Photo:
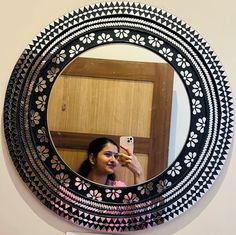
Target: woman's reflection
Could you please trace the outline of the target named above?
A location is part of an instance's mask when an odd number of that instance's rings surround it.
[[[133,173],[134,179],[134,183],[137,184],[144,182],[144,175],[142,167],[137,158],[137,157],[122,146],[121,147],[126,151],[119,151],[119,146],[111,139],[105,137],[101,137],[94,140],[89,144],[88,151],[88,155],[86,160],[82,164],[78,172],[82,176],[94,182],[102,184],[107,185],[118,187],[126,186],[127,184],[117,179],[115,174],[117,166],[121,163],[121,166],[126,167]]]

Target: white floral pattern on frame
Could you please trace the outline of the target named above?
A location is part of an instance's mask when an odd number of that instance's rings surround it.
[[[172,61],[172,58],[174,54],[171,50],[172,49],[164,47],[160,50],[159,51],[159,52],[162,56],[163,54],[163,57],[170,61]]]
[[[193,99],[192,98],[192,103],[193,115],[196,115],[197,113],[201,113],[201,110],[202,106],[199,100]]]
[[[196,157],[197,153],[195,151],[194,153],[190,152],[189,151],[188,155],[185,156],[185,158],[184,162],[188,168],[189,167],[190,167],[193,162],[195,157]]]
[[[36,103],[38,109],[42,111],[45,111],[45,108],[47,97],[46,95],[42,95],[44,96],[39,96],[35,103]]]
[[[40,77],[38,83],[37,82],[35,90],[36,94],[38,92],[43,92],[43,91],[47,86],[46,85],[46,81],[45,79],[44,81],[42,77]]]
[[[148,40],[150,41],[148,41],[150,45],[151,43],[152,47],[158,47],[158,48],[165,43],[163,41],[158,39],[159,38],[155,38],[151,36],[148,36]]]
[[[95,37],[95,33],[92,33],[88,34],[84,36],[82,36],[79,40],[83,42],[83,44],[90,44],[93,40],[94,42]]]
[[[197,81],[194,85],[193,83],[193,87],[192,91],[195,95],[196,97],[200,96],[198,97],[203,97],[203,95],[200,85],[199,81]]]
[[[62,184],[66,187],[70,187],[69,186],[71,179],[70,179],[68,174],[64,174],[62,171],[61,173],[56,175],[56,177],[60,182]]]
[[[49,149],[47,148],[43,145],[44,146],[37,146],[37,151],[41,160],[44,161],[49,157]]]
[[[39,112],[36,112],[33,110],[30,111],[30,116],[31,126],[34,127],[39,124],[39,121],[41,118],[39,114]]]
[[[60,64],[62,61],[63,63],[66,57],[66,54],[64,49],[62,50],[57,54],[56,55],[52,60],[53,63]]]
[[[52,82],[53,82],[57,75],[60,71],[60,69],[55,67],[53,67],[47,71],[47,77],[51,83]]]
[[[97,43],[100,44],[108,42],[112,42],[113,40],[113,38],[109,35],[111,34],[107,34],[103,33],[102,34],[98,36],[98,38]]]
[[[189,140],[187,144],[188,149],[190,147],[195,147],[195,146],[198,141],[198,138],[197,140],[198,135],[196,134],[192,131],[191,133],[190,131],[190,136],[188,140]]]
[[[177,54],[177,56],[176,61],[178,66],[183,68],[183,69],[190,66],[190,63],[185,59],[187,58],[184,58],[181,54]]]
[[[201,133],[205,132],[204,131],[204,129],[206,125],[206,117],[202,117],[204,118],[199,118],[197,124],[196,122],[197,130]]]
[[[186,71],[181,71],[180,73],[182,77],[186,84],[186,85],[190,85],[190,84],[193,80],[192,76],[192,72],[191,74],[188,70],[184,70]]]
[[[162,180],[161,179],[157,185],[157,191],[160,193],[164,190],[171,186],[173,184],[171,182],[166,179]]]
[[[149,195],[150,193],[153,189],[153,183],[151,182],[148,183],[141,186],[138,186],[138,191],[140,191],[140,194],[143,194],[141,195],[145,194]]]
[[[171,169],[167,171],[167,174],[173,176],[171,177],[175,177],[175,176],[180,174],[180,169],[181,171],[182,167],[179,162],[176,162],[175,165],[174,165],[170,168]]]
[[[78,190],[88,190],[86,189],[90,187],[90,183],[86,182],[78,177],[76,177],[75,181],[76,179],[75,186],[77,186]]]
[[[46,142],[47,144],[48,140],[46,132],[46,129],[47,128],[43,127],[37,131],[38,135],[37,133],[37,137],[40,141],[41,142]]]
[[[86,194],[87,197],[92,199],[93,200],[102,201],[102,194],[97,190],[90,190],[88,194],[87,192],[87,196]]]
[[[116,37],[121,39],[129,37],[128,36],[130,31],[129,30],[119,29],[115,29],[114,32]]]
[[[130,39],[128,40],[131,42],[136,44],[145,45],[144,37],[143,37],[139,34],[135,34],[137,35],[132,35]]]
[[[123,203],[130,204],[136,202],[140,201],[139,200],[139,199],[135,193],[129,192],[128,194],[124,196]]]
[[[120,195],[122,192],[122,190],[118,189],[106,189],[105,191],[106,193],[106,197],[111,198],[112,200],[116,200],[115,199],[120,197]]]
[[[63,170],[65,169],[65,166],[62,161],[58,156],[54,155],[52,161],[51,159],[52,167],[52,168],[58,170],[56,171]]]
[[[82,47],[78,44],[74,46],[71,46],[71,47],[69,51],[70,56],[69,54],[69,56],[72,58],[79,54],[79,52],[80,52],[84,50],[84,47]]]

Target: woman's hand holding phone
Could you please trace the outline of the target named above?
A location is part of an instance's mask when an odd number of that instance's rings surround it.
[[[126,148],[124,146],[120,146],[120,152],[118,153],[119,157],[118,159],[121,165],[127,167],[134,175],[134,183],[136,184],[144,182],[144,176],[142,167],[136,156],[132,153]]]

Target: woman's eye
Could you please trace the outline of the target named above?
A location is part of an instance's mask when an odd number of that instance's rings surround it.
[[[110,157],[113,155],[111,152],[105,152],[105,156]]]
[[[118,159],[119,156],[118,153],[108,152],[106,152],[103,154],[107,157],[112,157],[114,154],[114,158],[117,159]]]

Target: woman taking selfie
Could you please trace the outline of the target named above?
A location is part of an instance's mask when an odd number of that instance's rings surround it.
[[[113,186],[118,187],[127,186],[124,182],[117,180],[115,174],[117,166],[120,164],[124,167],[126,167],[133,173],[134,177],[134,184],[138,184],[144,182],[144,176],[142,168],[137,158],[134,154],[131,154],[128,150],[124,148],[124,152],[119,152],[119,147],[113,140],[103,137],[102,138],[98,138],[94,140],[89,144],[88,151],[88,156],[86,160],[82,164],[78,172],[82,176],[94,182],[101,184]]]

